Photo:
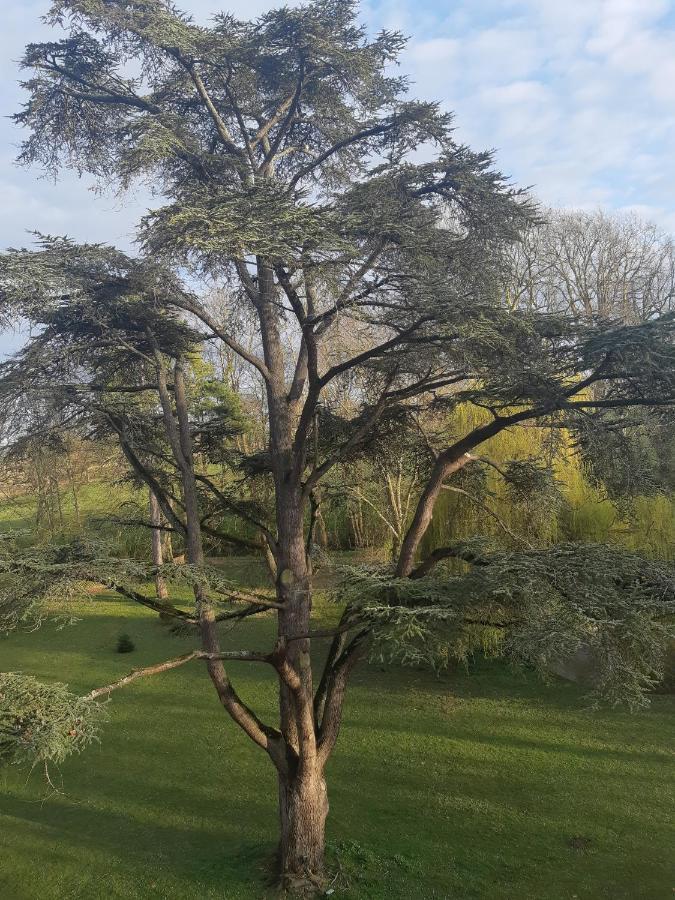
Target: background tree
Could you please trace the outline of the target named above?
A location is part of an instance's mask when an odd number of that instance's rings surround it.
[[[592,323],[597,320],[632,323],[645,322],[675,310],[675,250],[672,237],[634,214],[558,210],[550,209],[545,212],[545,222],[535,224],[509,249],[505,297],[509,305],[524,309],[536,309],[554,314],[562,312]],[[604,431],[598,441],[594,428],[582,429],[579,436],[589,464],[614,497],[638,492],[673,491],[675,473],[672,462],[675,451],[675,433],[672,428],[644,411],[633,414],[633,428],[623,430],[618,423]],[[597,384],[592,390],[602,390]]]
[[[530,202],[494,170],[489,153],[476,153],[454,141],[451,118],[434,105],[408,100],[405,79],[389,74],[404,40],[386,31],[371,41],[357,24],[351,0],[319,0],[299,9],[279,9],[247,24],[221,14],[210,28],[198,27],[163,0],[56,0],[48,20],[67,29],[64,39],[26,48],[28,102],[16,120],[30,131],[21,158],[55,173],[66,164],[123,188],[143,177],[167,203],[146,215],[139,232],[147,258],[209,274],[225,285],[227,300],[257,323],[253,347],[231,329],[238,315],[215,318],[207,304],[162,273],[153,292],[121,289],[113,251],[95,249],[113,261],[92,294],[124,343],[133,324],[134,338],[118,377],[151,378],[181,492],[165,504],[160,484],[152,485],[168,520],[184,531],[195,596],[195,611],[182,615],[199,623],[202,645],[189,656],[137,672],[133,678],[202,658],[227,713],[269,757],[278,772],[282,874],[297,885],[322,873],[327,799],[325,768],[338,736],[348,676],[363,655],[390,651],[403,660],[434,662],[460,652],[476,629],[508,633],[503,646],[518,659],[547,660],[596,634],[606,663],[599,686],[607,697],[632,699],[657,673],[671,594],[667,575],[635,559],[567,547],[514,558],[440,546],[419,560],[418,551],[447,480],[469,466],[484,465],[474,452],[489,438],[527,422],[615,416],[632,407],[667,408],[675,399],[671,319],[616,326],[502,304],[504,250],[536,216]],[[199,340],[219,341],[246,364],[264,387],[267,448],[242,461],[242,471],[273,483],[274,523],[256,522],[273,557],[278,640],[270,651],[220,651],[211,585],[223,586],[204,564],[201,496],[187,399],[185,357]],[[312,609],[311,510],[322,481],[335,467],[388,439],[419,408],[448,413],[461,402],[489,411],[488,421],[454,437],[436,453],[392,572],[348,574],[339,598],[345,607],[315,689],[312,662]],[[56,287],[73,276],[60,247],[45,247],[43,255],[11,254],[4,263],[4,290],[15,306],[63,297],[57,315],[84,312],[79,294]],[[226,659],[267,662],[279,678],[279,727],[266,724],[239,698],[224,667]],[[37,597],[59,569],[61,579],[97,574],[77,559],[63,564],[47,561],[31,595]],[[5,373],[5,389],[24,391],[31,347]],[[132,467],[146,471],[122,425],[113,426]],[[472,570],[458,577],[433,567],[457,554]],[[348,408],[328,404],[346,382],[355,400]],[[25,565],[9,561],[3,570],[8,578],[25,574]],[[31,346],[37,367],[46,348],[38,336]],[[30,262],[43,268],[40,280],[23,277]],[[86,258],[92,249],[73,247],[72,256]]]
[[[545,213],[545,221],[532,227],[519,243],[509,248],[510,268],[505,294],[508,305],[553,312],[565,311],[592,320],[595,316],[632,323],[645,321],[673,310],[675,303],[675,250],[672,237],[653,224],[633,214],[609,213],[602,210],[591,212],[548,209]]]

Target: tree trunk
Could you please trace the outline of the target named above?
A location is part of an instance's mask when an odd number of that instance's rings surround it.
[[[163,531],[161,537],[161,541],[162,557],[164,560],[173,562],[174,557],[172,536],[170,531]]]
[[[290,779],[280,775],[279,782],[280,845],[280,869],[283,882],[288,888],[316,887],[320,885],[324,867],[325,824],[329,806],[325,779],[317,767],[307,775]]]
[[[309,632],[311,611],[311,580],[307,565],[301,507],[296,493],[278,488],[276,492],[284,498],[277,511],[279,542],[278,571],[276,585],[277,601],[282,604],[278,618],[278,635],[280,639],[291,639],[287,646],[286,653],[288,661],[297,671],[303,684],[306,702],[310,703],[313,695],[309,639],[296,639]],[[298,700],[293,695],[290,688],[282,683],[280,687],[280,718],[281,730],[288,745],[297,753],[303,752],[300,744],[302,736],[299,732],[299,720],[301,712],[298,708]],[[306,736],[308,741],[314,739],[314,734]]]
[[[280,686],[280,716],[281,730],[287,745],[294,752],[288,771],[279,775],[280,849],[280,875],[285,888],[299,892],[313,891],[321,885],[324,868],[325,823],[328,812],[328,797],[323,772],[323,761],[319,758],[313,704],[313,684],[309,639],[297,637],[307,634],[310,628],[311,602],[311,574],[307,564],[303,535],[301,506],[296,497],[287,496],[288,503],[279,517],[281,524],[280,570],[277,580],[277,596],[285,608],[279,612],[278,628],[279,638],[285,642],[287,660],[299,677],[299,687],[295,689],[282,682]]]
[[[425,488],[419,500],[410,526],[402,542],[395,573],[397,578],[404,578],[409,576],[414,566],[416,552],[431,522],[436,501],[442,489],[444,480],[465,466],[473,457],[468,453],[461,450],[453,454],[447,451],[439,456]],[[481,430],[489,433],[494,427],[494,423]]]
[[[265,360],[268,369],[267,390],[270,447],[273,463],[277,535],[276,552],[276,594],[280,607],[278,614],[278,639],[289,675],[280,677],[279,701],[281,734],[284,742],[287,766],[281,767],[279,776],[280,844],[280,874],[285,887],[298,892],[315,889],[320,885],[324,863],[324,833],[328,804],[322,761],[319,756],[313,705],[314,697],[309,635],[312,603],[311,567],[307,554],[304,513],[306,504],[302,481],[307,451],[306,435],[300,441],[296,411],[289,399],[272,266],[266,260],[258,258],[258,309]]]
[[[161,567],[164,561],[163,557],[162,534],[161,527],[162,521],[160,505],[154,493],[150,490],[149,495],[150,517],[152,528],[151,532],[152,536],[152,562],[154,567]],[[157,599],[163,602],[168,600],[169,595],[166,581],[162,575],[158,573],[155,576],[156,593]]]

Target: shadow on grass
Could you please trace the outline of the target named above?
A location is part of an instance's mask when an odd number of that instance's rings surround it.
[[[196,822],[187,827],[172,822],[165,824],[160,821],[141,821],[132,815],[100,809],[54,797],[41,805],[4,795],[1,812],[8,828],[27,831],[34,838],[39,834],[44,847],[57,852],[64,867],[67,860],[105,857],[114,863],[118,862],[131,872],[145,870],[150,883],[159,877],[172,883],[174,892],[183,884],[186,896],[198,896],[199,888],[211,889],[222,897],[225,885],[250,897],[256,889],[262,894],[265,882],[269,879],[275,846],[273,841],[261,842],[255,829],[237,828],[229,811],[221,807],[219,820],[208,819],[207,827]],[[13,847],[13,853],[25,854],[27,863],[35,859],[36,847],[33,840]],[[129,788],[120,782],[119,788]]]
[[[468,674],[460,669],[437,678],[428,672],[361,666],[348,693],[343,732],[328,773],[331,808],[328,829],[332,841],[348,842],[368,873],[345,898],[508,898],[513,900],[627,898],[655,898],[668,879],[666,792],[670,698],[659,699],[649,711],[637,714],[588,710],[579,687],[555,681],[547,687],[530,673],[516,674],[500,662],[479,660]],[[163,897],[178,900],[261,898],[266,864],[276,839],[276,787],[273,767],[225,715],[202,668],[191,664],[155,679],[145,679],[113,695],[101,744],[63,766],[64,792],[41,804],[45,784],[12,773],[0,787],[0,897],[13,900]],[[16,635],[2,644],[3,666],[67,682],[80,691],[111,681],[133,668],[185,652],[195,641],[171,636],[150,612],[95,598],[82,624],[59,632],[50,626],[33,635]],[[278,715],[274,673],[262,666],[232,667],[232,676],[243,697],[272,724]],[[228,635],[224,646],[264,646],[273,637],[273,621],[263,620]],[[124,656],[113,653],[114,639],[122,628],[132,635],[138,651]],[[568,842],[577,838],[585,850],[577,852]]]

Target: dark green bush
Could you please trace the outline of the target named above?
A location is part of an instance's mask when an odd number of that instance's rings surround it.
[[[124,633],[119,635],[117,642],[116,649],[116,653],[129,653],[135,651],[135,645],[129,635]]]

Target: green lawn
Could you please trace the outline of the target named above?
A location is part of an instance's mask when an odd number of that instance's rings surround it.
[[[339,745],[329,769],[331,862],[340,869],[334,896],[357,898],[490,898],[519,900],[672,898],[675,881],[672,860],[674,698],[657,696],[647,712],[588,711],[577,688],[560,681],[546,688],[529,676],[514,674],[499,663],[481,661],[472,672],[435,677],[423,672],[363,667],[354,677]],[[69,898],[259,898],[266,895],[265,881],[276,835],[275,781],[270,763],[223,714],[200,663],[137,683],[113,695],[103,741],[51,774],[61,793],[52,794],[39,771],[0,770],[0,897],[6,900]],[[62,680],[81,693],[142,665],[183,652],[194,640],[170,636],[150,612],[99,596],[83,607],[81,623],[61,630],[52,627],[0,640],[0,668]],[[259,665],[235,664],[230,668],[241,695],[272,721],[276,687],[269,671]],[[229,646],[266,645],[272,637],[272,619],[240,627],[225,639]],[[128,631],[138,648],[130,655],[113,652],[119,632]]]

